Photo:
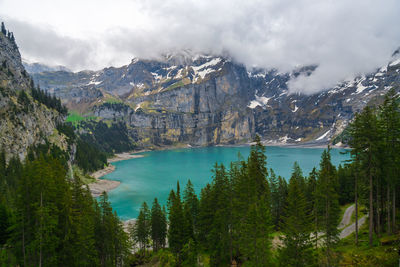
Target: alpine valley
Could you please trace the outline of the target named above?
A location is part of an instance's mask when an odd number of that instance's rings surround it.
[[[287,86],[289,80],[300,75],[309,75],[319,66],[308,66],[299,68],[291,73],[280,73],[276,70],[254,69],[250,70],[227,57],[204,55],[195,55],[188,50],[163,56],[158,60],[133,59],[130,64],[119,68],[111,67],[96,71],[73,72],[64,70],[56,71],[32,72],[33,79],[42,89],[60,98],[67,107],[83,116],[85,126],[91,123],[87,119],[112,123],[118,122],[126,125],[127,136],[139,147],[182,146],[182,145],[201,146],[244,143],[251,141],[257,133],[266,143],[323,144],[330,142],[341,145],[346,135],[340,135],[356,113],[370,103],[378,103],[391,87],[397,89],[400,82],[400,65],[398,50],[393,55],[393,60],[373,73],[363,75],[351,81],[338,83],[335,87],[313,95],[290,93]],[[25,64],[28,70],[33,65]],[[80,131],[88,131],[83,126]]]

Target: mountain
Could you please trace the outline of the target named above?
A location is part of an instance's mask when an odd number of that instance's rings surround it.
[[[63,121],[64,117],[61,113],[50,106],[53,102],[50,97],[43,96],[40,101],[34,98],[32,94],[33,82],[23,66],[18,48],[12,34],[11,38],[0,32],[0,151],[5,151],[8,158],[16,154],[22,159],[26,157],[28,147],[49,142],[55,144],[66,151],[66,145],[65,136],[58,133],[56,127],[59,122]]]
[[[22,62],[27,72],[32,74],[35,73],[48,72],[57,71],[61,71],[72,72],[67,67],[59,65],[57,66],[51,66],[43,64],[37,62],[33,63],[29,63],[28,61],[24,60]]]
[[[194,55],[186,52],[166,55],[160,60],[133,59],[130,64],[119,68],[112,67],[97,71],[84,71],[75,73],[63,71],[44,72],[31,74],[40,87],[57,96],[71,109],[103,121],[121,121],[126,123],[131,138],[140,146],[155,145],[159,146],[184,144],[199,145],[234,144],[250,141],[257,133],[269,143],[302,143],[309,142],[325,144],[340,134],[357,112],[370,102],[378,101],[392,86],[398,88],[400,81],[400,61],[396,60],[372,73],[338,85],[326,91],[313,95],[289,94],[287,84],[290,79],[299,75],[310,75],[318,66],[307,66],[289,73],[280,73],[275,70],[249,70],[227,58],[208,55]]]

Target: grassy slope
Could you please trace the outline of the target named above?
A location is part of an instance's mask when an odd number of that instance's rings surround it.
[[[338,254],[338,258],[341,266],[398,266],[398,258],[397,249],[399,248],[400,240],[400,234],[389,236],[385,235],[379,239],[374,235],[374,246],[370,248],[368,244],[368,224],[364,224],[359,231],[359,247],[355,246],[355,233],[344,239],[340,240],[335,250]],[[392,242],[383,242],[387,240]]]

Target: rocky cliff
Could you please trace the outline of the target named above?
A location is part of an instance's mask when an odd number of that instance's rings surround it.
[[[373,73],[339,84],[335,87],[318,94],[310,95],[288,94],[287,81],[299,75],[310,75],[318,66],[304,67],[291,73],[279,73],[274,70],[248,70],[243,66],[225,58],[206,55],[193,55],[185,52],[166,56],[158,61],[134,59],[129,65],[118,68],[107,68],[100,71],[87,71],[75,73],[63,71],[37,73],[33,75],[34,79],[43,88],[61,98],[70,108],[101,120],[124,121],[128,126],[132,139],[143,146],[152,145],[172,145],[176,144],[205,145],[230,144],[250,141],[257,133],[268,142],[291,143],[314,142],[325,144],[342,131],[357,112],[370,102],[374,102],[392,87],[397,87],[400,82],[400,62],[394,58],[392,62]]]
[[[0,150],[4,150],[7,156],[17,155],[22,159],[26,156],[27,148],[32,145],[36,145],[48,141],[56,144],[65,149],[66,144],[64,137],[57,132],[56,127],[57,122],[63,119],[58,112],[45,106],[37,101],[31,96],[32,80],[25,70],[21,61],[21,57],[14,39],[0,33]]]

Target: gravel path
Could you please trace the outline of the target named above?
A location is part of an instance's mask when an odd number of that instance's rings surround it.
[[[351,218],[352,215],[355,210],[355,204],[350,205],[345,211],[342,219],[338,227],[340,229],[341,229],[350,224]]]
[[[347,227],[342,230],[339,236],[340,239],[342,239],[348,236],[355,231],[355,221],[354,223]],[[358,228],[359,228],[365,223],[367,216],[364,216],[358,220]]]

